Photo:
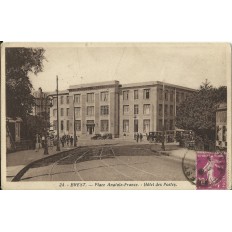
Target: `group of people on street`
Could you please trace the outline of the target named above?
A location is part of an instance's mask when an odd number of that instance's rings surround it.
[[[60,141],[62,145],[62,147],[64,147],[66,143],[67,146],[73,146],[74,138],[72,136],[68,135],[63,135],[60,139]],[[76,140],[77,142],[77,138],[76,136]]]
[[[67,146],[73,146],[74,144],[74,140],[73,136],[67,135],[63,135],[59,140],[62,147]],[[46,141],[45,135],[36,135],[35,143],[35,147],[36,151],[41,148],[45,148],[46,143],[45,139]],[[57,141],[58,139],[57,135],[47,135],[47,145],[48,147],[52,147],[57,145]],[[76,135],[76,141],[78,140]]]
[[[141,133],[135,133],[134,136],[134,138],[138,144],[139,140],[141,143],[143,139],[143,134]]]

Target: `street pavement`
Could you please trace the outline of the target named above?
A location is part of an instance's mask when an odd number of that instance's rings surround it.
[[[134,140],[119,140],[115,139],[113,140],[83,141],[79,141],[78,146],[81,147],[73,152],[71,156],[60,160],[58,158],[51,163],[45,163],[29,169],[22,177],[20,181],[126,181],[130,180],[141,181],[163,181],[167,180],[172,181],[177,181],[186,180],[182,170],[182,158],[185,156],[188,160],[193,161],[193,166],[195,159],[195,152],[184,149],[181,149],[174,145],[166,145],[166,152],[161,152],[160,145],[150,144],[146,141],[137,144]],[[38,152],[32,151],[26,151],[15,154],[8,154],[7,163],[7,171],[8,181],[10,181],[14,175],[27,164],[38,159],[44,158],[43,149]],[[55,148],[48,153],[51,156],[56,153]],[[65,147],[61,150],[66,150],[70,149],[71,152],[72,147]],[[92,152],[85,154],[89,149]],[[96,145],[101,146],[96,149]],[[103,147],[103,153],[100,152]]]

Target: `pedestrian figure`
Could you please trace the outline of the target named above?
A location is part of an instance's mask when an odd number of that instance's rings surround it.
[[[124,135],[124,140],[126,138],[126,134],[124,133],[123,137]]]
[[[71,146],[73,146],[73,140],[74,140],[72,136],[71,135],[70,140]]]
[[[141,132],[140,134],[140,142],[142,142],[142,141],[143,136]]]
[[[44,148],[45,144],[45,136],[43,134],[42,139],[42,148]]]
[[[61,139],[62,147],[64,147],[64,141],[65,143],[63,136]]]
[[[136,140],[138,144],[139,138],[139,134],[137,132],[136,136]]]
[[[66,138],[66,144],[69,145],[69,135],[67,135]]]

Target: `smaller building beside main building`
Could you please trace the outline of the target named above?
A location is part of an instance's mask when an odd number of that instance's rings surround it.
[[[59,112],[57,112],[57,102],[56,92],[48,94],[53,97],[53,105],[50,109],[50,122],[53,127],[53,131],[57,134],[57,113],[59,113],[59,128],[60,136],[65,135],[74,135],[74,125],[75,123],[76,135],[80,137],[90,137],[94,134],[102,134],[111,133],[113,137],[126,136],[133,138],[135,133],[140,133],[147,134],[152,131],[160,131],[164,128],[166,130],[175,130],[175,124],[176,108],[183,100],[191,95],[196,90],[184,87],[157,81],[121,85],[118,81],[103,82],[88,84],[70,86],[68,90],[60,91],[58,96]]]

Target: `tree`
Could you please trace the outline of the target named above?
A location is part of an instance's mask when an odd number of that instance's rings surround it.
[[[214,88],[206,79],[206,82],[202,83],[199,90],[180,104],[177,108],[176,122],[176,126],[181,129],[189,130],[193,130],[196,134],[198,136],[204,141],[208,140],[215,141],[216,115],[216,109],[220,103],[227,101],[227,90],[226,86],[222,86],[218,88]]]
[[[39,115],[38,116],[28,115],[26,119],[26,123],[27,133],[26,138],[31,139],[35,139],[36,135],[37,134],[44,135],[47,131],[48,128],[50,128],[50,124],[47,120],[47,119],[49,115],[50,114],[46,113],[47,114],[46,118]],[[44,115],[46,114],[44,113],[43,113]]]
[[[6,48],[5,52],[6,56],[6,115],[9,117],[20,117],[24,119],[31,113],[34,102],[34,98],[31,93],[32,87],[29,77],[29,73],[31,72],[37,75],[38,73],[43,71],[43,61],[45,58],[44,54],[45,50],[42,48],[21,48],[15,47],[13,48]]]

